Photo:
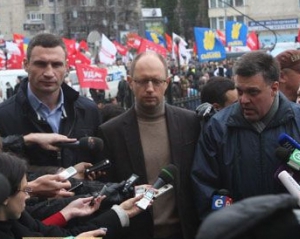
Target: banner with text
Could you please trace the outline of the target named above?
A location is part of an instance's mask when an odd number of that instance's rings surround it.
[[[217,61],[222,60],[226,58],[226,51],[221,41],[217,38],[215,34],[211,29],[207,28],[203,28],[195,27],[194,32],[198,57],[200,62],[213,61]]]
[[[108,86],[106,82],[107,73],[107,69],[105,68],[99,68],[82,64],[76,64],[76,71],[80,87],[85,88],[102,89],[107,90]]]

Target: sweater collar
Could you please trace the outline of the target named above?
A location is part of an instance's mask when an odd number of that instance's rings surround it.
[[[135,104],[135,110],[138,118],[143,119],[157,119],[165,115],[165,105],[166,104],[162,103],[161,104],[154,108],[149,110],[144,108],[137,104]]]

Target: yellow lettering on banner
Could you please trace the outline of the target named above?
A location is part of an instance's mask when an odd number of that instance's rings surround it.
[[[211,53],[201,54],[201,58],[202,60],[206,60],[216,58],[221,58],[221,52],[209,52]]]
[[[241,41],[235,41],[234,42],[230,42],[229,41],[228,46],[243,46],[243,42]]]

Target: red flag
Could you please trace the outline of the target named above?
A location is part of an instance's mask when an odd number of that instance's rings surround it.
[[[91,61],[87,56],[80,52],[77,52],[75,56],[76,56],[76,63],[81,64],[90,65],[91,63]]]
[[[193,42],[193,54],[196,55],[197,55],[198,50],[197,52],[197,46],[196,42]]]
[[[5,62],[6,64],[6,59],[3,51],[0,49],[0,70],[4,70],[6,65]]]
[[[86,56],[82,53],[80,52],[76,52],[78,53],[68,56],[68,66],[73,68],[77,65],[75,64],[79,64],[90,65],[91,64],[91,60]]]
[[[23,69],[23,56],[21,55],[12,54],[7,61],[7,69]]]
[[[25,56],[23,40],[24,40],[24,36],[20,34],[15,34],[14,32],[13,37],[14,41],[17,45],[20,50],[22,56]]]
[[[94,67],[82,64],[76,64],[76,71],[80,86],[83,88],[103,89],[106,90],[108,89],[108,86],[106,82],[107,73],[107,69],[106,68],[102,68]]]
[[[256,33],[252,31],[249,35],[248,33],[247,41],[247,45],[249,48],[249,49],[253,51],[254,50],[258,50],[259,48],[259,43],[258,38]]]
[[[223,46],[226,46],[226,38],[225,34],[221,31],[220,30],[216,30],[217,35],[221,42],[222,42]]]
[[[126,55],[128,51],[128,49],[124,46],[116,41],[113,41],[114,45],[116,46],[117,50],[120,55],[126,56]]]
[[[160,45],[146,39],[142,39],[141,44],[138,50],[137,54],[147,51],[154,51],[161,55],[165,57],[167,56],[167,52],[166,48],[165,48]]]
[[[165,34],[166,43],[166,47],[168,51],[168,52],[172,52],[172,37],[166,33]]]
[[[86,41],[82,40],[79,42],[79,49],[84,49],[82,50],[88,51],[88,45]]]
[[[137,34],[135,33],[128,33],[127,36],[127,46],[131,48],[138,49],[140,46],[142,38]]]
[[[297,42],[300,42],[300,28],[298,31]]]
[[[65,43],[68,55],[69,56],[75,54],[76,54],[77,50],[76,49],[76,41],[72,39],[63,38],[64,43]]]

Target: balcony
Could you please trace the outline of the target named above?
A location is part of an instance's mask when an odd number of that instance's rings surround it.
[[[35,6],[39,6],[43,5],[43,0],[25,0],[25,7]]]

